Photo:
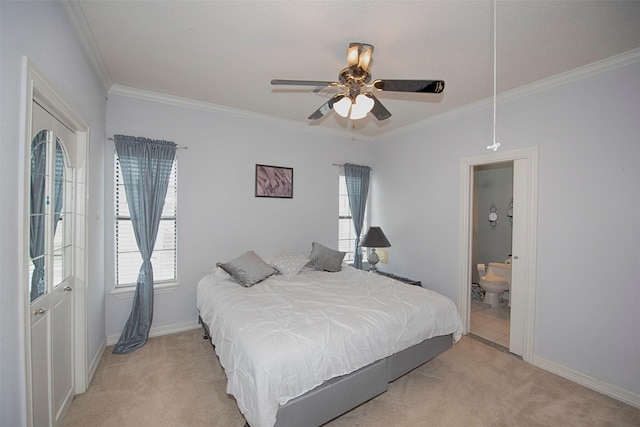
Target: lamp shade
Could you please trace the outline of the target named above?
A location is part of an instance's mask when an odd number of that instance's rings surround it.
[[[366,234],[360,243],[360,247],[369,247],[376,248],[389,247],[392,245],[390,243],[379,226],[371,226]]]
[[[333,104],[333,108],[336,113],[343,117],[348,117],[352,102],[351,98],[347,96],[344,96],[343,98]]]
[[[374,100],[370,98],[363,94],[359,94],[355,99],[351,107],[350,118],[354,120],[363,118],[370,112],[374,105]]]
[[[338,101],[333,104],[333,108],[336,113],[343,117],[348,117],[353,120],[364,118],[373,108],[375,104],[374,99],[362,93],[353,98],[350,96],[346,95]]]

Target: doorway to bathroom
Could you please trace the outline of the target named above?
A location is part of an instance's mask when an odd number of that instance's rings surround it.
[[[504,162],[478,165],[473,167],[472,214],[472,230],[473,236],[471,241],[472,265],[477,266],[472,271],[469,332],[475,336],[505,348],[510,349],[510,318],[509,285],[511,277],[512,232],[513,208],[513,161]]]
[[[508,342],[505,334],[501,343],[512,353],[520,356],[526,361],[531,362],[533,357],[536,271],[538,152],[537,147],[525,149],[491,153],[471,158],[463,159],[461,165],[461,225],[459,305],[464,326],[467,333],[471,330],[472,297],[473,293],[479,291],[472,284],[478,281],[478,265],[496,261],[504,263],[511,253],[511,283],[508,294],[501,292],[499,303],[504,303],[509,310],[504,313],[493,313],[495,318],[508,317]],[[502,170],[504,175],[509,175],[509,168],[512,168],[512,199],[503,199],[475,205],[476,170],[483,171]],[[511,250],[506,249],[509,244],[506,238],[502,248],[497,246],[484,254],[480,253],[475,237],[479,227],[488,227],[487,234],[499,232],[499,227],[511,229]]]

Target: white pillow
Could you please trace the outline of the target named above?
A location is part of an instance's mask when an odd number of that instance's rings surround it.
[[[231,278],[231,275],[221,268],[216,266],[215,268],[211,270],[211,273],[215,275],[220,278],[225,278],[223,279]]]
[[[283,253],[273,259],[270,265],[274,268],[278,270],[280,274],[286,277],[292,277],[298,274],[309,262],[309,257],[302,254],[297,254]]]

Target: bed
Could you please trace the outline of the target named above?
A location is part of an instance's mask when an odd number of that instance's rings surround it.
[[[202,325],[211,341],[228,380],[227,392],[234,396],[240,410],[251,427],[321,425],[385,391],[389,383],[450,347],[462,336],[462,325],[455,306],[451,300],[433,291],[403,283],[384,276],[342,265],[333,272],[304,268],[299,271],[271,274],[255,283],[241,286],[222,264],[198,281],[197,304]]]

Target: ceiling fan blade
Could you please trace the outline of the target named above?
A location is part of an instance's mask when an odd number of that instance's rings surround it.
[[[388,118],[392,115],[377,98],[373,93],[367,92],[366,91],[365,95],[370,98],[374,100],[374,106],[370,112],[380,121],[384,120]]]
[[[321,118],[332,110],[334,103],[344,98],[345,94],[337,94],[329,100],[307,118],[311,120],[316,120]]]
[[[376,80],[372,85],[377,89],[385,91],[411,92],[426,93],[441,93],[444,89],[445,82],[442,80]]]
[[[336,84],[335,82],[327,81],[319,81],[297,80],[290,80],[274,79],[270,81],[272,85],[295,85],[310,86],[323,87],[328,86],[332,86]]]

